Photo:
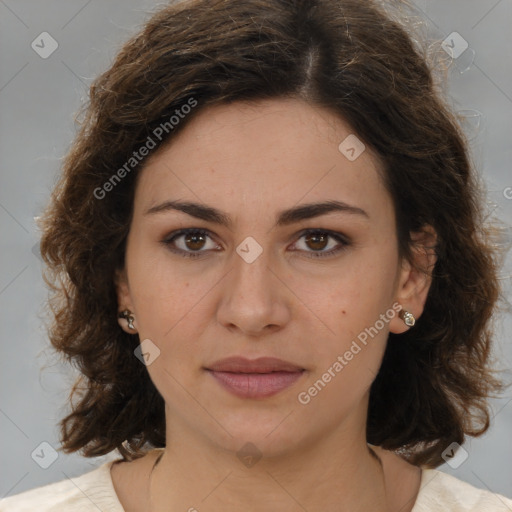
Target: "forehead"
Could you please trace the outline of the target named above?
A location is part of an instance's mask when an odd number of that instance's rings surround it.
[[[309,203],[320,200],[335,200],[364,204],[371,209],[389,208],[390,198],[382,185],[380,161],[375,154],[358,139],[349,125],[338,116],[326,109],[310,105],[299,100],[285,99],[274,99],[251,103],[239,102],[208,107],[197,113],[182,131],[148,160],[138,180],[136,199],[147,209],[165,200],[181,198],[197,202],[222,205],[224,210],[241,207],[247,209],[253,205],[266,206],[274,210],[301,202]]]

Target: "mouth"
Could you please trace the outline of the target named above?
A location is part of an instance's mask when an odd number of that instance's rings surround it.
[[[263,399],[272,396],[288,388],[298,381],[305,374],[306,369],[289,362],[274,358],[264,357],[253,360],[240,357],[232,357],[215,362],[205,369],[224,389],[237,396],[243,398]]]

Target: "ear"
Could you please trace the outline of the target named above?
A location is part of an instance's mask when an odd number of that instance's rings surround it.
[[[129,287],[126,270],[126,268],[115,270],[114,281],[116,289],[118,305],[118,313],[127,309],[133,313],[134,309]],[[124,331],[130,334],[134,334],[134,330],[128,328],[128,323],[126,319],[118,317],[117,321]]]
[[[432,280],[431,274],[437,261],[436,247],[437,235],[435,231],[430,225],[426,225],[422,230],[412,233],[411,236],[414,245],[412,249],[415,266],[421,270],[417,270],[409,261],[404,260],[401,265],[395,297],[395,301],[401,305],[403,310],[407,311],[413,314],[416,320],[420,317],[423,312],[425,304]],[[410,328],[397,314],[390,322],[390,332],[398,334],[406,331]]]

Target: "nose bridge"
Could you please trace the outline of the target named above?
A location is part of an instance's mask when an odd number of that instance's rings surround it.
[[[223,299],[219,311],[219,320],[226,325],[235,325],[243,331],[255,333],[269,325],[281,325],[286,319],[286,307],[282,299],[282,285],[272,269],[272,255],[270,250],[265,249],[254,240],[245,239],[237,248],[237,254],[233,254],[233,267],[229,275],[223,294]]]
[[[234,268],[231,274],[231,288],[234,294],[244,297],[246,301],[258,301],[267,302],[272,294],[273,285],[271,277],[272,273],[270,269],[271,263],[271,257],[270,250],[265,249],[260,245],[253,239],[245,239],[237,248],[233,260]]]

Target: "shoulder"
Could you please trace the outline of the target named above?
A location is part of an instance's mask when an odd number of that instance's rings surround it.
[[[446,473],[433,469],[422,469],[421,487],[414,506],[411,512],[512,512],[512,499],[486,490],[477,488]]]
[[[59,511],[74,512],[96,512],[100,510],[107,510],[111,512],[124,512],[115,492],[110,473],[110,467],[114,461],[110,461],[93,470],[75,478],[67,478],[58,482],[32,489],[0,500],[0,512],[32,512],[36,510],[40,512],[55,512]]]

